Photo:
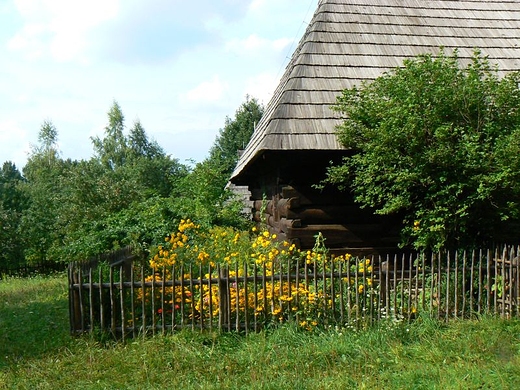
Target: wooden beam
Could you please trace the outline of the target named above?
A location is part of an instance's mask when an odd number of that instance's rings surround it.
[[[380,224],[325,224],[321,225],[309,225],[298,228],[289,228],[287,234],[288,239],[299,238],[301,242],[302,248],[310,248],[314,245],[317,234],[321,232],[325,238],[325,245],[330,248],[340,246],[351,246],[355,247],[368,246],[388,246],[396,240],[395,235],[392,231],[385,231]]]

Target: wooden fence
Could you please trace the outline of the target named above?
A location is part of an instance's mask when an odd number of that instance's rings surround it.
[[[519,273],[518,248],[505,248],[499,251],[483,250],[479,251],[424,254],[418,253],[398,255],[385,258],[380,256],[326,263],[290,262],[279,264],[273,269],[265,265],[179,266],[154,271],[143,262],[136,261],[127,252],[123,253],[125,261],[112,261],[112,265],[101,263],[89,266],[84,263],[74,263],[69,266],[69,292],[71,332],[75,334],[99,330],[108,331],[121,338],[186,328],[199,329],[238,330],[248,332],[255,331],[277,323],[293,320],[304,327],[325,326],[363,326],[383,320],[396,321],[407,320],[421,313],[442,319],[470,318],[485,314],[510,317],[519,315]]]

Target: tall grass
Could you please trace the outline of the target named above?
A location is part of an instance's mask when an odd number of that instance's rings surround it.
[[[0,282],[0,389],[156,389],[169,388],[192,389],[475,389],[516,389],[520,380],[520,321],[483,318],[478,321],[459,321],[446,324],[426,318],[419,318],[412,323],[386,324],[366,330],[334,329],[306,332],[290,325],[286,325],[250,335],[186,332],[116,343],[99,335],[73,338],[68,335],[68,314],[65,275],[45,278],[13,279]]]

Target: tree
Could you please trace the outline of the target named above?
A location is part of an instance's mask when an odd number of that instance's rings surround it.
[[[12,162],[5,162],[0,171],[0,267],[5,266],[16,267],[24,263],[23,246],[23,242],[18,230],[19,226],[20,218],[26,206],[26,198],[21,189],[21,185],[24,180],[21,174]]]
[[[124,134],[124,116],[118,103],[114,101],[112,106],[108,113],[109,122],[105,129],[105,137],[102,139],[98,137],[91,137],[95,151],[103,164],[112,169],[124,165],[127,155],[128,148],[126,138]]]
[[[403,244],[413,243],[417,248],[435,248],[472,245],[486,241],[506,239],[500,233],[505,231],[520,232],[511,228],[520,216],[520,76],[516,72],[499,79],[496,71],[477,50],[467,67],[462,66],[456,54],[447,57],[442,50],[438,56],[424,55],[405,62],[403,67],[381,76],[374,81],[345,91],[338,97],[335,109],[344,115],[345,120],[338,130],[339,141],[354,153],[338,165],[329,168],[327,182],[350,189],[363,207],[372,207],[380,214],[399,214],[403,216]]]
[[[24,211],[19,225],[20,235],[24,239],[25,255],[25,260],[30,263],[38,263],[57,260],[50,257],[51,249],[62,245],[64,232],[58,225],[63,222],[60,217],[64,201],[64,196],[61,183],[67,163],[60,158],[57,147],[58,133],[51,121],[44,121],[38,134],[39,145],[33,148],[23,172],[26,179],[21,187],[28,201],[28,206]]]
[[[47,156],[50,165],[52,159],[55,158],[58,153],[58,132],[55,126],[50,120],[43,121],[43,123],[38,136],[39,145],[38,149],[38,153]]]
[[[209,159],[214,161],[221,165],[222,171],[225,175],[229,176],[232,172],[239,158],[239,151],[244,149],[253,134],[256,125],[260,120],[263,114],[264,110],[263,106],[258,103],[257,99],[246,96],[246,101],[237,109],[234,119],[226,117],[224,128],[219,131],[219,134],[210,150]],[[226,177],[226,182],[229,178],[230,177]]]
[[[173,227],[177,216],[170,206],[174,203],[169,197],[178,198],[177,183],[188,173],[187,169],[165,153],[158,143],[149,139],[141,123],[137,120],[127,134],[125,134],[124,116],[119,105],[115,101],[108,113],[108,124],[103,138],[92,138],[96,156],[88,161],[75,162],[61,180],[62,191],[67,194],[62,203],[60,219],[67,222],[61,227],[66,234],[58,255],[59,259],[70,260],[83,256],[89,256],[130,244],[144,249],[167,234]]]
[[[0,203],[2,204],[3,208],[20,212],[25,208],[26,201],[20,188],[20,184],[24,182],[24,179],[14,163],[8,161],[5,162],[0,170]]]
[[[254,131],[256,123],[260,121],[264,109],[256,99],[247,96],[245,101],[237,110],[233,119],[226,117],[224,128],[220,130],[218,135],[209,153],[209,157],[196,165],[192,171],[180,184],[184,196],[178,200],[176,206],[180,213],[208,226],[215,225],[234,226],[242,229],[248,221],[240,214],[243,209],[242,199],[235,199],[234,195],[226,186],[239,157],[239,150],[245,148]]]

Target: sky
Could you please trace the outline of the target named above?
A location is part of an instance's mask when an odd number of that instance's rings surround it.
[[[0,163],[11,160],[21,171],[38,140],[38,133],[44,121],[52,121],[58,132],[58,147],[63,159],[90,159],[94,154],[90,138],[103,135],[109,109],[116,100],[123,112],[128,130],[138,119],[151,139],[156,140],[166,153],[184,163],[203,161],[228,116],[232,119],[247,95],[267,104],[288,62],[317,7],[317,0],[0,0],[0,149]]]

